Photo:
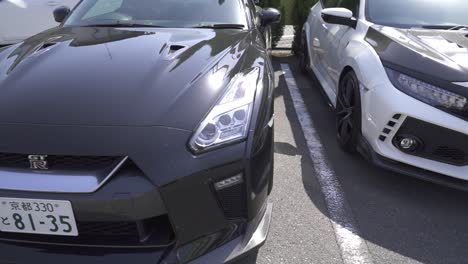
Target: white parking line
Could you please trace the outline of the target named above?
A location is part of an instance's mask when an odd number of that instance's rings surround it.
[[[323,147],[307,109],[290,68],[288,64],[280,64],[284,73],[286,82],[292,99],[295,110],[306,140],[310,157],[313,163],[315,172],[322,189],[329,214],[341,252],[344,264],[354,264],[356,263],[369,264],[373,263],[365,241],[359,235],[354,220],[353,216],[340,184],[333,170],[329,165]]]

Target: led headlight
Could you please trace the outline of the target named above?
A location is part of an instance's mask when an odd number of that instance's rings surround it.
[[[386,68],[387,73],[391,81],[396,88],[409,95],[421,101],[433,106],[445,108],[449,110],[463,111],[467,105],[468,101],[466,97],[462,96],[446,90],[425,82],[388,68]]]
[[[190,142],[190,147],[195,151],[200,151],[225,144],[244,139],[247,137],[253,106],[257,84],[259,77],[259,68],[254,68],[246,73],[237,74],[232,80],[228,86],[224,94],[201,123],[195,133]]]

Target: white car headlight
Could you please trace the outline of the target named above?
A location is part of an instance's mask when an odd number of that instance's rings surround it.
[[[224,94],[201,123],[190,141],[190,146],[193,151],[203,151],[211,148],[245,139],[248,133],[255,95],[260,72],[258,68],[254,68],[246,73],[239,73],[231,80]]]
[[[468,101],[466,97],[459,95],[444,89],[425,82],[388,68],[386,68],[387,73],[391,81],[397,89],[419,100],[435,107],[439,107],[445,108],[449,110],[456,111],[464,111],[467,105]]]

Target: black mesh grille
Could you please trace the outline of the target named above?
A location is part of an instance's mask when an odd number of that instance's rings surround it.
[[[247,207],[246,196],[245,183],[242,183],[217,191],[218,198],[226,216],[226,217],[231,218],[242,218],[247,216]]]
[[[174,239],[174,234],[170,223],[168,217],[166,215],[157,217],[134,222],[77,222],[79,237],[56,236],[0,232],[0,241],[5,239],[31,243],[51,243],[61,245],[86,245],[126,247],[129,246],[133,247],[144,246],[160,246],[172,243]]]
[[[97,157],[83,156],[51,156],[47,158],[50,163],[50,167],[61,168],[65,168],[80,167],[85,168],[96,169],[105,167],[113,165],[117,161],[122,158],[116,157],[109,157],[101,156]]]
[[[79,233],[82,235],[86,235],[109,236],[133,236],[138,237],[138,228],[136,222],[107,222],[109,223],[103,222],[77,222]]]
[[[407,118],[404,123],[400,128],[393,140],[394,145],[398,148],[398,140],[402,137],[410,135],[418,138],[422,144],[419,148],[412,152],[408,153],[417,156],[457,166],[464,166],[468,165],[468,135],[442,127],[438,126],[419,120],[412,118]]]
[[[3,167],[11,167],[18,168],[22,167],[27,168],[29,167],[29,160],[27,156],[27,155],[16,154],[12,154],[0,153],[0,166]]]
[[[440,160],[446,160],[454,163],[463,165],[464,164],[468,162],[468,153],[467,153],[463,150],[458,148],[446,146],[439,146],[434,150],[432,154],[435,156],[440,158]]]
[[[140,243],[140,239],[136,222],[131,223],[123,222],[77,222],[79,237],[57,236],[34,234],[6,233],[0,232],[0,240],[5,239],[29,242],[40,243],[74,244],[109,245],[135,245]]]
[[[101,169],[113,166],[122,159],[121,157],[101,156],[70,156],[48,155],[46,159],[47,159],[48,167],[55,170],[72,170],[81,169],[90,170]],[[22,154],[0,153],[0,167],[9,168],[19,168],[30,169],[30,164],[28,155]]]

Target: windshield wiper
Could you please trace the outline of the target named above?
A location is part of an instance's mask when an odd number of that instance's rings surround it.
[[[468,29],[468,26],[460,25],[456,25],[458,26],[455,26],[447,30],[455,30]]]
[[[148,24],[130,23],[123,23],[119,22],[117,23],[109,23],[95,24],[91,24],[81,25],[81,27],[118,27],[135,28],[139,27],[154,28],[162,28],[163,26]]]
[[[455,30],[468,29],[468,26],[460,25],[424,25],[426,26],[422,26],[422,28],[427,29],[431,29],[448,30]]]
[[[241,24],[198,24],[200,25],[190,26],[192,28],[204,28],[221,29],[244,29],[245,27],[245,25]]]

